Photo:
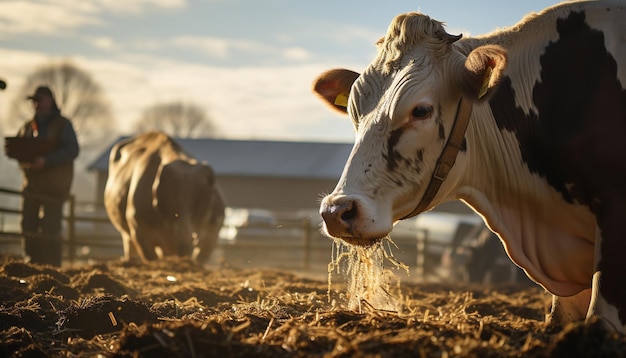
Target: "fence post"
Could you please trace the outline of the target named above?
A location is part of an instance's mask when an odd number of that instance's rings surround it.
[[[76,218],[75,213],[75,199],[74,195],[69,195],[69,214],[67,218],[68,226],[68,244],[69,248],[68,259],[71,265],[74,263],[75,255],[76,247],[75,249],[76,244],[75,229]]]
[[[304,268],[308,270],[310,265],[311,245],[311,227],[310,220],[309,218],[305,218],[304,220],[303,218],[304,232]]]
[[[426,248],[428,236],[428,230],[424,229],[420,229],[422,230],[418,230],[417,234],[416,249],[417,247],[416,270],[416,276],[420,282],[424,282],[426,273]]]

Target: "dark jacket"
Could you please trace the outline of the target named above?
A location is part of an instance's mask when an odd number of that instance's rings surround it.
[[[34,193],[64,197],[69,196],[73,175],[73,161],[80,154],[76,134],[70,121],[58,112],[53,112],[52,114],[43,118],[34,118],[23,125],[19,131],[17,137],[35,137],[49,140],[53,142],[53,149],[44,154],[45,164],[44,169],[38,170],[23,168],[23,190]]]

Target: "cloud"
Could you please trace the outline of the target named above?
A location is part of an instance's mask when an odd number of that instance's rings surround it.
[[[122,0],[124,1],[116,0],[98,0],[94,2],[103,10],[106,11],[126,13],[139,13],[146,8],[151,7],[166,9],[178,9],[187,6],[187,0]]]
[[[312,56],[311,55],[308,50],[298,47],[291,47],[283,50],[283,56],[285,59],[292,60],[303,61],[308,59]]]
[[[10,34],[18,34],[22,33],[33,34],[46,34],[56,32],[63,32],[87,25],[97,25],[101,22],[93,13],[91,6],[84,6],[85,2],[72,2],[74,6],[70,6],[66,3],[62,1],[55,3],[41,1],[5,1],[0,3],[0,21],[2,24],[2,37],[6,37]]]
[[[100,16],[104,13],[129,13],[136,14],[147,8],[177,9],[187,6],[187,0],[105,0],[87,1],[65,0],[10,0],[0,2],[0,24],[2,24],[2,31],[0,31],[0,37],[6,37],[10,35],[21,34],[40,35],[63,34],[85,26],[98,26],[103,24]]]
[[[333,36],[332,39],[336,42],[342,44],[351,43],[355,41],[363,42],[368,43],[374,44],[382,37],[386,34],[383,32],[375,31],[370,28],[363,27],[357,26],[344,26],[342,25],[337,27],[336,31],[332,32]]]
[[[159,103],[181,100],[199,105],[213,118],[221,134],[229,138],[245,139],[252,138],[269,138],[291,140],[318,140],[351,142],[354,136],[350,121],[329,111],[311,92],[311,84],[316,76],[331,67],[330,65],[295,62],[275,66],[257,65],[230,67],[191,63],[137,52],[127,51],[110,58],[93,58],[74,56],[67,58],[81,68],[91,74],[96,82],[101,85],[112,107],[112,111],[120,133],[127,134],[146,107]],[[33,51],[10,50],[0,48],[0,75],[7,75],[8,88],[0,94],[0,116],[5,117],[11,101],[24,80],[35,67],[67,59],[49,56]],[[103,47],[114,46],[107,37],[94,39]],[[293,47],[291,56],[306,57],[306,50],[299,54],[299,49]],[[353,68],[362,68],[357,64],[353,64]]]
[[[0,118],[4,123],[1,125],[3,133],[13,135],[17,132],[18,128],[7,124],[4,120],[9,112],[9,107],[12,102],[23,100],[23,98],[18,98],[18,93],[24,82],[26,76],[30,74],[34,68],[40,66],[48,60],[48,57],[40,53],[30,51],[8,50],[0,48],[0,57],[2,60],[0,64],[0,78],[7,82],[7,88],[0,93]]]
[[[109,51],[116,50],[118,47],[114,39],[105,36],[102,36],[98,37],[94,37],[89,40],[88,40],[91,45],[96,48],[103,50]]]
[[[216,125],[221,135],[230,138],[244,139],[255,138],[269,138],[291,140],[351,141],[354,137],[350,121],[330,112],[310,91],[312,81],[317,75],[325,70],[324,66],[308,64],[274,67],[256,67],[230,68],[193,64],[154,57],[136,55],[125,58],[123,63],[118,60],[96,60],[76,57],[73,62],[93,75],[95,80],[103,87],[111,103],[121,133],[127,134],[146,107],[159,103],[182,100],[196,104],[205,109]]]
[[[236,56],[258,57],[263,56],[272,57],[276,57],[276,54],[282,54],[282,60],[299,61],[303,61],[308,59],[312,56],[306,49],[299,47],[282,47],[278,45],[248,40],[219,38],[206,36],[180,36],[167,40],[163,40],[156,42],[147,42],[154,45],[153,50],[156,50],[158,46],[162,50],[170,46],[177,47],[177,48],[201,53],[208,58],[214,58],[227,59]],[[147,46],[146,42],[142,42],[140,46]]]
[[[173,46],[202,53],[208,57],[212,57],[227,58],[235,48],[254,48],[258,47],[254,43],[246,41],[231,41],[220,38],[196,36],[179,36],[170,40],[162,41],[161,44],[165,46]]]
[[[184,100],[202,106],[215,121],[221,134],[231,138],[267,138],[352,141],[353,135],[350,122],[328,111],[309,90],[315,76],[331,66],[310,63],[318,54],[304,46],[299,34],[291,33],[274,43],[268,36],[255,40],[186,35],[187,36],[164,35],[160,32],[153,37],[116,38],[113,32],[105,31],[98,35],[91,31],[85,31],[89,35],[77,36],[79,44],[61,40],[67,54],[85,50],[85,41],[100,51],[83,52],[85,56],[75,55],[66,58],[93,76],[102,87],[112,106],[112,111],[122,133],[127,133],[146,107],[159,103],[177,100]],[[111,0],[77,1],[72,0],[38,1],[0,1],[0,22],[10,18],[22,32],[37,35],[48,35],[60,31],[74,31],[83,26],[104,26],[105,12],[133,12],[152,7],[176,9],[187,6],[186,2],[177,0],[132,0],[128,3]],[[67,59],[42,54],[35,51],[0,49],[0,75],[8,74],[9,89],[0,93],[0,116],[6,115],[8,104],[13,99],[11,89],[17,89],[36,66]],[[26,16],[6,15],[15,13],[20,14],[36,13],[40,23],[25,20]],[[182,57],[194,53],[204,55],[200,60],[189,55],[185,61]],[[6,32],[0,29],[0,36]],[[40,32],[28,32],[35,29]]]

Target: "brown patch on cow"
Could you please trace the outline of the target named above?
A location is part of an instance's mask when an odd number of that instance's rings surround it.
[[[445,130],[444,126],[442,122],[440,122],[438,123],[439,127],[439,131],[438,132],[440,141],[441,140],[445,140]]]
[[[400,138],[404,132],[404,128],[399,128],[392,131],[387,142],[387,153],[382,155],[387,162],[387,169],[390,171],[394,171],[398,165],[398,162],[402,157],[396,150],[395,148],[398,143]]]
[[[416,153],[415,167],[416,167],[418,174],[421,170],[421,166],[423,162],[423,157],[424,151],[423,149],[419,149]]]

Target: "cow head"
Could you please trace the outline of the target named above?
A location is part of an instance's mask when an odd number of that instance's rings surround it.
[[[470,51],[460,38],[446,33],[441,23],[419,13],[409,13],[395,18],[386,35],[378,44],[378,56],[362,74],[342,69],[331,70],[319,75],[312,90],[334,109],[349,114],[356,131],[356,140],[340,180],[333,192],[322,200],[320,209],[326,234],[359,245],[370,245],[388,234],[396,221],[413,214],[426,189],[451,130],[461,96],[473,102],[483,100],[493,91],[505,66],[506,56],[504,49],[494,45],[479,46]],[[427,207],[431,208],[443,200],[441,192]]]

